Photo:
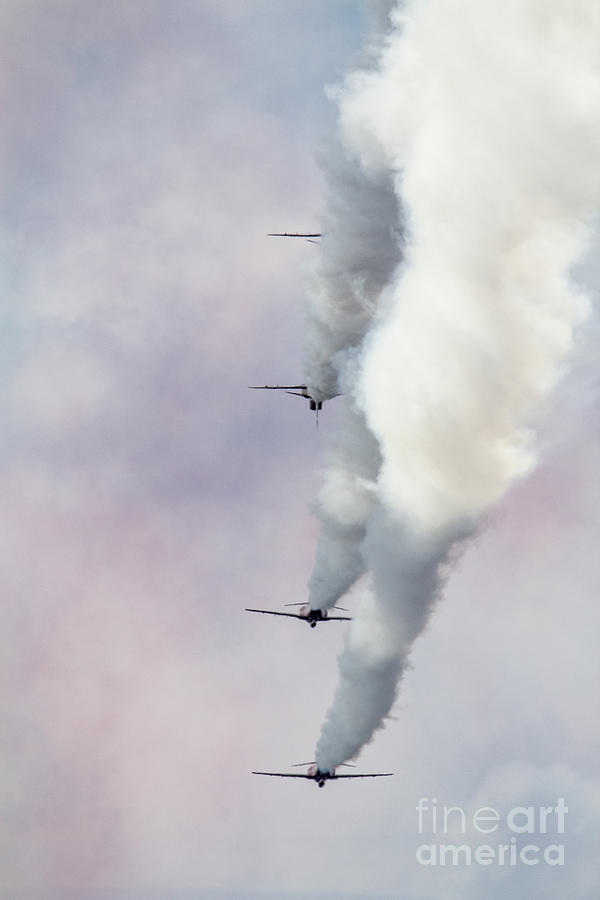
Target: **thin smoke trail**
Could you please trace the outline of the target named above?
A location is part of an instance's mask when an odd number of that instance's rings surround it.
[[[375,304],[362,319],[355,315],[344,272],[331,267],[325,293],[313,292],[313,315],[318,316],[325,298],[338,297],[326,327],[311,332],[311,364],[316,384],[327,384],[327,359],[332,359],[337,384],[343,384],[352,411],[322,489],[318,506],[322,527],[311,583],[311,603],[333,604],[365,569],[370,578],[339,662],[339,683],[318,742],[315,759],[325,770],[355,755],[376,730],[391,707],[413,643],[429,619],[454,555],[512,483],[536,465],[534,422],[565,368],[575,326],[585,318],[589,303],[569,280],[569,271],[583,247],[591,218],[600,204],[600,179],[597,161],[600,148],[600,10],[592,0],[513,0],[500,5],[490,0],[414,0],[394,10],[393,25],[375,69],[351,73],[339,95],[341,139],[345,157],[358,160],[365,180],[386,186],[391,207],[405,211],[407,236],[395,231],[396,260],[373,275]],[[364,221],[364,233],[372,234],[378,223],[375,203],[371,225]],[[343,227],[339,235],[338,259],[345,259]],[[344,336],[339,348],[330,340],[334,331]],[[387,262],[395,257],[388,243]]]

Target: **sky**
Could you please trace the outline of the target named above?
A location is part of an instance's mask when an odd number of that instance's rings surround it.
[[[337,119],[332,89],[348,70],[373,58],[365,48],[385,24],[388,4],[354,0],[114,2],[8,1],[2,7],[2,305],[0,337],[2,440],[0,444],[2,607],[2,821],[0,895],[8,900],[187,898],[399,898],[409,900],[598,896],[597,837],[600,815],[597,678],[600,501],[597,354],[598,234],[593,232],[571,278],[588,290],[593,310],[579,328],[562,383],[538,414],[540,461],[534,472],[515,482],[456,559],[428,627],[416,641],[393,712],[357,761],[363,771],[394,771],[395,778],[325,785],[253,777],[252,769],[282,771],[311,757],[335,688],[345,625],[308,629],[298,622],[248,615],[244,606],[275,608],[305,599],[319,528],[311,508],[346,398],[325,404],[318,431],[302,400],[246,390],[249,384],[297,382],[304,377],[304,298],[316,246],[266,237],[269,231],[320,230],[327,191],[319,161],[327,154]],[[439,838],[418,832],[419,798],[465,809],[555,806],[561,796],[568,806],[564,866],[423,866],[415,853]],[[472,830],[455,842],[484,843]]]

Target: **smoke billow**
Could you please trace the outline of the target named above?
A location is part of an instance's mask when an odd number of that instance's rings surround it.
[[[340,375],[345,369],[344,361],[361,343],[378,303],[381,292],[389,282],[401,258],[401,230],[399,204],[391,173],[387,171],[365,171],[355,157],[347,155],[343,146],[335,145],[323,153],[322,163],[328,178],[328,204],[323,217],[323,230],[325,235],[308,299],[309,303],[307,352],[308,386],[317,396],[330,397],[338,392]]]
[[[402,227],[399,201],[390,172],[365,172],[359,162],[338,145],[329,149],[323,160],[329,186],[328,205],[324,217],[325,238],[314,275],[309,296],[307,355],[308,385],[312,396],[324,399],[353,390],[358,353],[383,293],[402,259]],[[329,608],[348,590],[365,569],[360,549],[373,501],[373,486],[381,463],[377,442],[366,427],[363,414],[348,404],[344,409],[340,436],[331,453],[328,475],[314,508],[321,524],[314,571],[309,583],[309,601],[312,608]]]
[[[391,707],[413,643],[427,623],[453,557],[514,480],[530,471],[536,460],[534,427],[550,392],[563,373],[576,327],[585,317],[589,303],[568,277],[585,241],[590,220],[600,204],[600,56],[600,9],[592,0],[412,0],[393,11],[393,25],[374,69],[351,73],[339,93],[341,147],[329,222],[312,293],[308,384],[326,397],[342,389],[349,409],[316,506],[322,528],[310,585],[311,605],[331,606],[365,570],[370,577],[339,662],[340,681],[317,745],[316,761],[327,769],[355,755],[378,727]]]

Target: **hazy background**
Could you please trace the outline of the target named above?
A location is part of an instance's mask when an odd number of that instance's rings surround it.
[[[102,3],[19,0],[2,6],[2,257],[0,539],[2,610],[1,886],[5,898],[345,897],[460,898],[597,897],[599,883],[596,841],[600,819],[597,676],[600,508],[597,327],[592,320],[580,339],[575,366],[544,419],[545,462],[533,477],[516,487],[460,561],[430,628],[419,642],[393,720],[359,760],[366,771],[395,771],[395,779],[329,784],[323,792],[304,782],[251,777],[251,768],[282,770],[309,759],[335,684],[341,630],[245,614],[242,607],[304,600],[317,529],[308,509],[340,400],[326,406],[318,433],[302,400],[247,391],[246,385],[302,379],[303,272],[318,249],[308,243],[266,237],[267,231],[318,229],[323,187],[315,157],[333,129],[335,114],[323,91],[361,58],[365,39],[384,17],[387,5],[346,0]],[[416,863],[418,800],[433,796],[446,805],[510,807],[568,802],[566,867],[423,868]],[[596,244],[577,276],[597,289]]]

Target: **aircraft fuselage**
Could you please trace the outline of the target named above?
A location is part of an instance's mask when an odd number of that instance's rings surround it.
[[[310,626],[312,628],[316,627],[317,623],[323,621],[327,618],[327,611],[319,609],[310,609],[308,613],[305,615],[301,612],[302,618],[306,619]]]
[[[316,782],[320,788],[324,787],[326,781],[335,777],[335,769],[330,771],[328,770],[321,771],[317,766],[313,764],[308,768],[308,776]]]

